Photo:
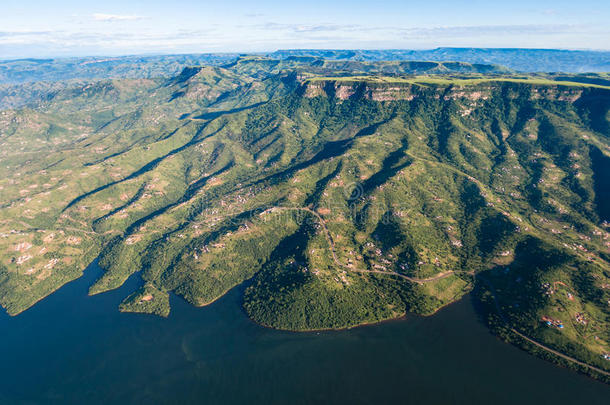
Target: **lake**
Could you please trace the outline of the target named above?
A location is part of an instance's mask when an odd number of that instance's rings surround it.
[[[210,306],[197,309],[176,296],[171,297],[172,312],[168,319],[148,315],[119,313],[117,307],[121,300],[139,285],[138,277],[132,277],[120,289],[92,297],[87,296],[87,289],[102,272],[95,263],[86,269],[84,276],[67,285],[17,317],[0,314],[0,404],[178,403],[182,404],[249,403],[306,404],[311,402],[357,404],[407,403],[420,404],[538,404],[543,403],[608,404],[610,386],[536,358],[495,338],[479,320],[469,297],[442,310],[432,317],[409,316],[404,319],[342,331],[295,333],[266,329],[250,321],[240,308],[241,287],[236,288]]]

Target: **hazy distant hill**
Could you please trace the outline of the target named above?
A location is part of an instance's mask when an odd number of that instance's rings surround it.
[[[169,77],[179,74],[185,66],[222,64],[234,59],[239,55],[226,53],[227,54],[194,54],[172,55],[138,56],[64,58],[50,59],[24,59],[0,61],[0,83],[17,83],[41,81],[53,81],[75,79],[133,78]]]
[[[320,75],[328,74],[332,76],[362,74],[410,75],[431,74],[483,74],[492,75],[512,73],[510,69],[498,65],[484,64],[474,64],[463,62],[443,62],[408,60],[378,61],[343,60],[327,60],[319,57],[307,56],[289,56],[277,59],[261,56],[242,56],[234,61],[223,66],[247,75],[263,76],[288,70],[304,71]]]
[[[367,61],[414,60],[443,61],[457,61],[473,63],[502,65],[515,70],[525,72],[569,72],[573,73],[590,72],[610,72],[610,51],[581,51],[546,49],[528,49],[512,48],[508,49],[496,48],[437,48],[430,50],[279,50],[269,55],[276,58],[286,58],[290,56],[312,56],[329,59],[341,59]]]
[[[610,52],[580,51],[536,49],[438,48],[430,50],[279,50],[266,55],[274,59],[286,59],[296,56],[306,56],[330,60],[347,60],[364,62],[385,61],[417,61],[460,62],[485,65],[500,65],[514,70],[526,72],[610,72]],[[19,83],[37,81],[52,81],[74,79],[134,78],[169,77],[178,74],[184,67],[199,65],[221,65],[236,60],[239,54],[220,53],[218,54],[199,54],[75,58],[41,59],[28,59],[0,61],[0,83]]]

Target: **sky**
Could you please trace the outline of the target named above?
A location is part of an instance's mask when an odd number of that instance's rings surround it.
[[[439,47],[514,47],[610,50],[610,3],[606,0],[556,0],[552,1],[520,0],[503,1],[391,0],[384,1],[364,0],[309,0],[304,2],[267,0],[170,0],[97,0],[0,0],[0,59],[33,57],[90,56],[141,54],[228,52],[259,52],[298,48],[335,49],[429,49]]]

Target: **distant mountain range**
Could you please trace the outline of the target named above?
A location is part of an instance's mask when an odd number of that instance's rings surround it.
[[[60,90],[93,81],[108,79],[148,79],[174,77],[190,66],[217,66],[234,70],[238,73],[260,78],[283,71],[293,70],[331,76],[360,74],[409,75],[435,75],[442,74],[519,75],[523,64],[548,65],[549,69],[531,69],[552,71],[551,67],[563,66],[565,72],[588,69],[578,69],[584,58],[601,70],[610,71],[608,53],[547,50],[439,48],[429,51],[389,50],[385,51],[347,50],[280,50],[268,55],[207,54],[78,58],[56,59],[23,59],[0,62],[0,110],[19,107],[46,100]],[[544,78],[573,81],[606,86],[610,84],[610,79],[606,73],[555,74],[543,74]]]
[[[168,77],[177,75],[187,66],[222,64],[236,59],[239,54],[185,54],[178,55],[134,56],[65,58],[49,59],[34,59],[36,58],[0,61],[0,83],[12,84],[39,81],[53,81],[77,79],[132,78]]]
[[[498,65],[520,72],[563,72],[567,73],[610,72],[610,51],[580,51],[545,49],[457,48],[437,48],[430,50],[280,50],[267,54],[255,54],[276,59],[285,59],[297,56],[315,57],[329,60],[370,61],[417,61],[462,62],[473,64]],[[240,55],[233,53],[207,53],[201,54],[72,58],[44,59],[25,59],[0,61],[0,83],[11,84],[36,81],[53,81],[75,79],[133,78],[171,77],[178,74],[184,67],[200,65],[222,65],[236,60]]]
[[[560,72],[573,73],[596,72],[610,72],[610,51],[583,51],[548,49],[500,48],[437,48],[429,50],[280,50],[268,55],[275,58],[285,58],[291,56],[314,56],[329,59],[345,59],[350,60],[373,61],[413,60],[428,61],[457,61],[475,64],[492,64],[501,65],[520,72]]]

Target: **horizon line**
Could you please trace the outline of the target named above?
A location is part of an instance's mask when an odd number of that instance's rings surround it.
[[[31,60],[41,61],[48,60],[74,59],[101,58],[149,57],[162,56],[199,55],[264,55],[276,52],[289,51],[395,51],[432,51],[442,49],[467,50],[511,50],[544,51],[583,52],[606,53],[610,53],[610,49],[574,48],[554,48],[522,47],[462,47],[440,46],[429,48],[323,48],[314,48],[310,47],[302,48],[281,48],[273,50],[257,51],[219,51],[185,52],[159,52],[104,54],[86,54],[67,56],[31,57],[25,56],[12,58],[0,59],[0,62],[20,61]]]

